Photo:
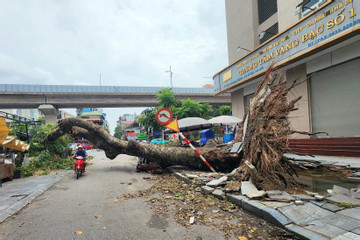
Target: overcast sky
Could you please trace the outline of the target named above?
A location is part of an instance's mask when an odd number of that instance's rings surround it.
[[[200,87],[208,83],[212,84],[212,79],[208,78],[227,65],[226,29],[224,0],[207,1],[201,0],[105,0],[90,1],[69,0],[0,0],[0,83],[34,84],[99,85],[100,72],[102,85],[131,86],[150,86],[169,87],[170,83],[168,70],[171,64],[173,75],[173,87]],[[119,114],[141,112],[142,109],[105,109],[112,129],[115,124],[115,120]]]

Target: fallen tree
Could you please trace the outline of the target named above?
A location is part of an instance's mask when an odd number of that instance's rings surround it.
[[[285,158],[283,154],[290,151],[288,147],[288,138],[295,132],[289,128],[288,114],[296,109],[295,104],[301,97],[288,101],[287,94],[296,85],[296,81],[290,84],[285,82],[282,74],[275,73],[274,69],[270,68],[258,86],[242,123],[238,128],[234,143],[242,141],[243,147],[242,159],[238,154],[231,154],[226,147],[199,148],[200,152],[216,171],[231,171],[240,165],[237,171],[230,176],[234,180],[241,181],[250,179],[259,187],[263,189],[292,187],[298,185],[293,176],[297,174],[292,162]],[[89,140],[99,148],[103,149],[108,158],[113,159],[120,154],[125,154],[145,158],[150,162],[159,164],[162,168],[174,165],[184,165],[194,169],[200,169],[209,170],[191,148],[170,147],[141,143],[134,140],[126,141],[118,139],[112,136],[101,126],[79,119],[73,118],[60,121],[57,129],[47,137],[46,141],[52,141],[68,132],[73,136],[81,136]]]
[[[152,145],[145,143],[141,143],[134,140],[126,141],[118,139],[112,136],[101,126],[76,118],[60,120],[58,127],[55,131],[47,136],[47,141],[52,141],[63,135],[68,133],[73,136],[81,136],[89,140],[99,148],[104,150],[107,157],[113,159],[120,154],[125,154],[145,158],[149,161],[159,164],[163,168],[174,165],[181,165],[188,166],[195,169],[201,169],[208,170],[207,167],[195,153],[192,149],[188,148],[172,147],[168,147],[160,145]],[[239,165],[240,159],[237,154],[231,154],[226,148],[218,148],[200,148],[199,151],[213,167],[218,171],[230,171]]]

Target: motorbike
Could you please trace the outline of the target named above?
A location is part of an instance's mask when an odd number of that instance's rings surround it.
[[[76,175],[76,179],[77,179],[85,172],[84,157],[80,156],[77,156],[73,158],[75,159],[74,163],[74,172]]]

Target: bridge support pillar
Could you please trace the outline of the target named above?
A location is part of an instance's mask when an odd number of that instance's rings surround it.
[[[47,104],[42,104],[44,105],[40,105],[38,109],[44,116],[45,114],[45,124],[52,124],[57,125],[57,117],[59,113],[58,109],[56,109],[53,105]]]

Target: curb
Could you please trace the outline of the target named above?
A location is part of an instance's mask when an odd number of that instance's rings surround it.
[[[266,206],[257,201],[248,199],[246,196],[241,195],[237,195],[226,193],[226,199],[248,212],[277,226],[284,229],[302,239],[311,240],[330,240],[325,237],[315,233],[295,224],[288,218],[276,209]],[[189,179],[183,175],[173,170],[172,172],[176,178],[183,181],[188,184],[194,183]],[[202,189],[203,194],[212,194]]]
[[[1,211],[0,214],[0,223],[2,223],[8,218],[15,214],[30,203],[34,199],[42,194],[49,188],[58,182],[66,176],[72,170],[68,170],[59,174],[51,181],[47,184],[35,190],[31,193],[22,199],[14,203],[7,208]]]

